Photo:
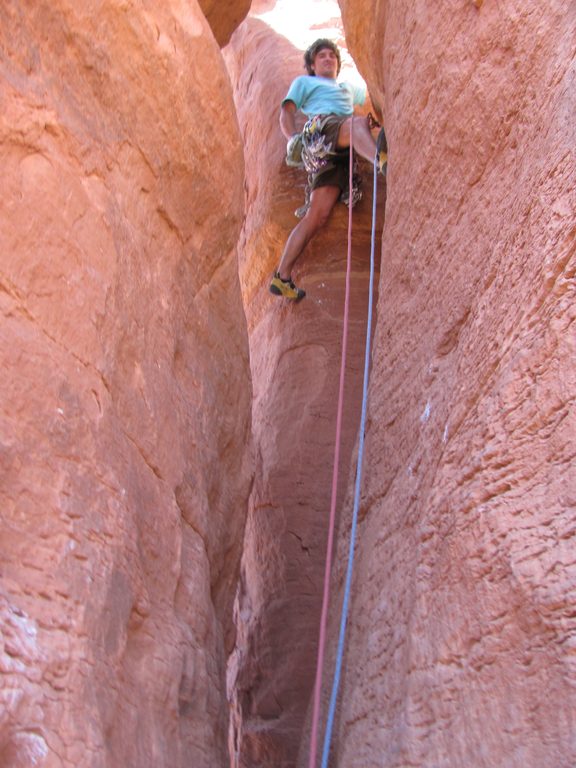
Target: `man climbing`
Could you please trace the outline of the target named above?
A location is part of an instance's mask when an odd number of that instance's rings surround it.
[[[353,147],[361,156],[373,163],[377,151],[379,170],[385,173],[387,147],[383,129],[376,142],[371,131],[371,119],[353,115],[355,105],[364,104],[366,93],[364,88],[345,82],[337,82],[341,61],[339,49],[331,40],[322,38],[315,41],[305,52],[304,61],[308,74],[296,78],[291,84],[281,106],[280,127],[287,140],[287,162],[292,165],[303,165],[309,174],[310,196],[305,209],[305,214],[289,235],[281,259],[270,286],[271,293],[296,301],[305,297],[305,291],[295,286],[291,278],[292,268],[308,243],[327,221],[336,202],[347,195],[349,187],[349,153],[352,122]],[[296,114],[299,109],[308,119],[301,134],[296,129]],[[351,199],[347,203],[352,206],[360,197],[356,182]]]

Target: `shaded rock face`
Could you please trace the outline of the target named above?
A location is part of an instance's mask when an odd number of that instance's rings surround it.
[[[359,534],[347,649],[331,758],[333,766],[512,766],[574,765],[574,635],[575,391],[574,71],[573,66],[574,15],[566,3],[464,3],[446,15],[433,5],[341,1],[347,41],[386,123],[390,157]],[[285,306],[266,296],[267,284],[288,231],[304,182],[282,164],[284,143],[276,124],[278,105],[292,76],[300,73],[300,56],[265,28],[250,21],[239,27],[226,51],[246,150],[248,215],[241,239],[240,281],[247,306],[254,394],[255,483],[251,497],[237,613],[238,641],[229,672],[234,701],[234,766],[305,766],[315,658],[332,455],[346,214],[339,211],[299,263],[295,278],[311,293],[299,307]],[[341,507],[324,701],[331,677],[351,510],[351,487]],[[355,340],[362,337],[360,307],[366,292],[366,254],[355,246]],[[352,393],[345,431],[347,461],[356,438],[358,356],[349,370]]]
[[[232,34],[249,12],[251,5],[251,0],[199,0],[199,4],[209,24],[216,39],[220,46],[226,45],[229,41]]]
[[[236,249],[243,213],[243,156],[236,120],[220,121],[221,113],[234,114],[229,78],[206,21],[195,5],[169,1],[137,9],[132,3],[4,2],[0,9],[0,155],[3,193],[0,197],[1,518],[0,525],[0,765],[14,768],[33,766],[205,766],[226,765],[225,656],[232,646],[232,609],[250,480],[249,419],[251,397],[246,330],[237,276]]]
[[[430,4],[409,6],[341,2],[349,43],[375,91],[381,93],[391,151],[377,330],[374,351],[364,493],[347,667],[334,761],[339,766],[574,765],[574,597],[575,437],[575,226],[574,111],[576,104],[572,55],[575,15],[565,2],[485,4],[479,10],[465,3],[445,17]],[[370,32],[358,21],[365,15],[374,16]]]

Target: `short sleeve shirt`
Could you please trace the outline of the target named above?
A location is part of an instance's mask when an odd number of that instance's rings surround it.
[[[365,103],[366,89],[350,82],[339,82],[334,79],[307,75],[303,75],[296,78],[292,83],[282,103],[291,101],[308,117],[320,114],[351,115],[356,104],[361,105]]]

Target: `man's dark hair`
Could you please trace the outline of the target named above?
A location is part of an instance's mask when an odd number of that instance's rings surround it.
[[[315,76],[315,73],[312,68],[313,62],[315,57],[320,50],[327,48],[333,51],[337,58],[338,64],[337,74],[340,74],[341,64],[341,59],[340,52],[336,44],[331,39],[321,38],[315,41],[306,51],[304,55],[304,61],[305,67],[309,75]]]

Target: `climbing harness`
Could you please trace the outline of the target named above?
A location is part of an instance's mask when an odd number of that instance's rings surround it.
[[[374,160],[374,175],[368,313],[366,337],[363,390],[359,442],[351,535],[335,668],[322,754],[322,768],[327,768],[344,651],[345,633],[347,621],[352,579],[356,533],[359,506],[367,406],[373,302],[376,206],[377,192],[378,153]],[[321,689],[325,647],[335,522],[343,401],[344,380],[346,361],[349,309],[351,261],[352,207],[349,205],[348,230],[348,245],[341,360],[331,501],[329,523],[323,598],[320,626],[318,656],[315,683],[309,758],[309,768],[315,768],[316,761]],[[350,152],[350,185],[352,188],[353,166],[353,121],[351,121]]]
[[[294,212],[297,218],[305,216],[310,205],[310,199],[315,178],[318,174],[332,170],[346,162],[341,153],[336,152],[333,141],[325,135],[325,130],[336,119],[334,115],[315,115],[307,120],[300,134],[296,134],[288,141],[286,153],[286,164],[292,167],[304,168],[308,174],[305,192],[305,203]],[[358,160],[354,157],[349,172],[352,183],[347,186],[342,192],[339,201],[349,207],[353,207],[362,199],[361,178]]]

